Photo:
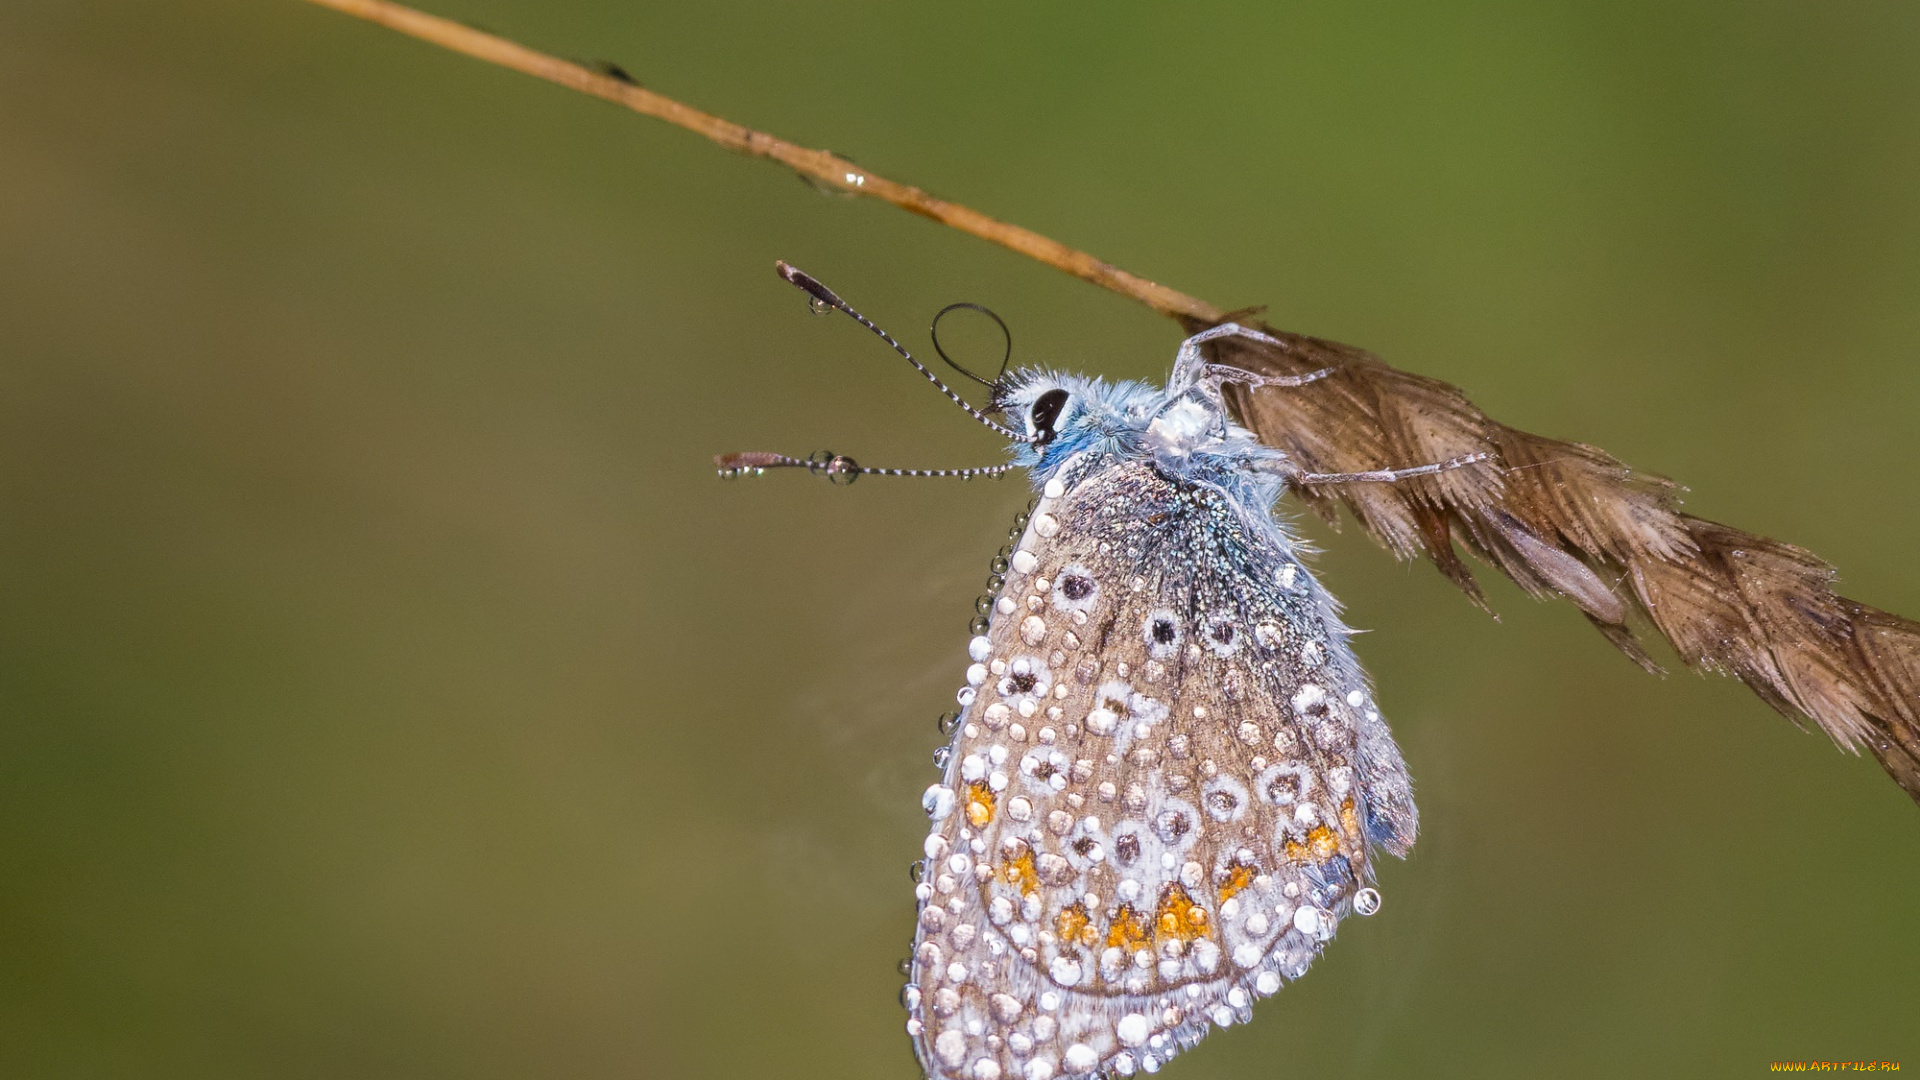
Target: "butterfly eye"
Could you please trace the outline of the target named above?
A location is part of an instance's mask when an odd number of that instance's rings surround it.
[[[1041,394],[1030,409],[1030,421],[1035,434],[1034,443],[1038,446],[1045,446],[1053,440],[1056,434],[1055,426],[1069,399],[1068,391],[1055,389]]]

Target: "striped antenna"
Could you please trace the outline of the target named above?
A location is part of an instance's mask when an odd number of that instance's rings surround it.
[[[989,419],[985,414],[971,405],[949,387],[931,370],[915,358],[889,334],[852,307],[818,280],[783,261],[777,261],[778,272],[786,280],[809,294],[814,310],[822,312],[831,309],[841,311],[880,338],[924,376],[946,397],[980,423],[1011,441],[1031,443],[1033,438]],[[929,475],[959,475],[952,471],[934,471]],[[902,475],[921,475],[910,471]]]
[[[743,452],[720,455],[715,458],[720,477],[730,479],[745,475],[759,475],[772,468],[802,468],[840,484],[849,484],[862,475],[913,477],[997,478],[1016,467],[1012,464],[958,469],[912,469],[865,467],[846,456],[822,450],[804,459],[768,452]]]

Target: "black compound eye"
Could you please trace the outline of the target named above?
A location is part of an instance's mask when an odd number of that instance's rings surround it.
[[[1055,426],[1069,399],[1068,391],[1055,389],[1040,395],[1030,410],[1030,418],[1035,434],[1035,445],[1045,446],[1056,436]]]

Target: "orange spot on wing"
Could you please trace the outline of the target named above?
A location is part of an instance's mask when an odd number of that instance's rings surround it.
[[[976,780],[969,784],[966,809],[967,820],[976,828],[982,828],[991,822],[994,814],[995,802],[991,788],[983,781]]]
[[[1327,825],[1323,824],[1314,829],[1308,834],[1307,841],[1315,861],[1325,861],[1339,852],[1339,843],[1337,835]]]
[[[1055,930],[1059,941],[1064,944],[1077,943],[1091,946],[1097,939],[1097,935],[1092,925],[1090,917],[1081,903],[1077,902],[1062,909],[1056,919]]]
[[[1354,800],[1349,796],[1342,803],[1340,809],[1340,818],[1343,832],[1357,843],[1360,832]]]
[[[1018,886],[1023,896],[1030,895],[1038,889],[1039,883],[1032,850],[1023,850],[1019,856],[1003,863],[1000,868],[1000,874],[1007,883]]]
[[[1123,904],[1116,912],[1106,938],[1106,947],[1119,947],[1133,953],[1150,946],[1151,941],[1148,927],[1145,920],[1131,905]]]
[[[1220,886],[1219,897],[1223,903],[1252,884],[1255,876],[1253,868],[1236,864],[1231,870],[1228,879]]]
[[[1207,911],[1194,903],[1181,884],[1173,883],[1164,892],[1155,913],[1154,925],[1157,936],[1163,939],[1189,941],[1209,935]]]
[[[1316,826],[1299,839],[1288,839],[1283,845],[1283,853],[1289,862],[1303,862],[1322,863],[1341,852],[1341,835],[1328,824],[1323,823]],[[1352,819],[1354,815],[1350,800],[1341,809],[1342,819]],[[1357,827],[1351,831],[1357,835]]]

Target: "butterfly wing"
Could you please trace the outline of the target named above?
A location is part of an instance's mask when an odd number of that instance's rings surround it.
[[[1612,643],[1650,670],[1658,670],[1635,640],[1628,619],[1644,619],[1666,637],[1688,665],[1731,674],[1796,723],[1811,720],[1844,748],[1868,747],[1899,786],[1920,802],[1920,624],[1839,596],[1833,590],[1834,569],[1808,551],[1684,514],[1672,482],[1632,470],[1597,448],[1532,435],[1488,419],[1453,386],[1392,368],[1353,346],[1263,328],[1284,344],[1278,347],[1239,337],[1210,343],[1214,362],[1264,375],[1295,375],[1331,368],[1333,374],[1304,386],[1253,390],[1229,383],[1225,396],[1238,421],[1310,472],[1345,472],[1437,462],[1481,452],[1502,468],[1463,469],[1393,484],[1352,484],[1298,493],[1331,521],[1335,499],[1347,505],[1369,533],[1403,559],[1422,554],[1484,607],[1480,592],[1454,547],[1456,541],[1536,595],[1571,599]]]
[[[1144,461],[1106,467],[1069,488],[1055,484],[1035,508],[985,635],[972,642],[968,700],[943,779],[925,796],[932,823],[907,1004],[917,1050],[930,1076],[990,1080],[1153,1070],[1215,1026],[1247,1020],[1251,1001],[1302,974],[1347,912],[1372,909],[1370,842],[1404,854],[1417,828],[1406,772],[1325,596],[1298,562],[1265,508],[1243,508],[1221,491],[1168,478]]]

